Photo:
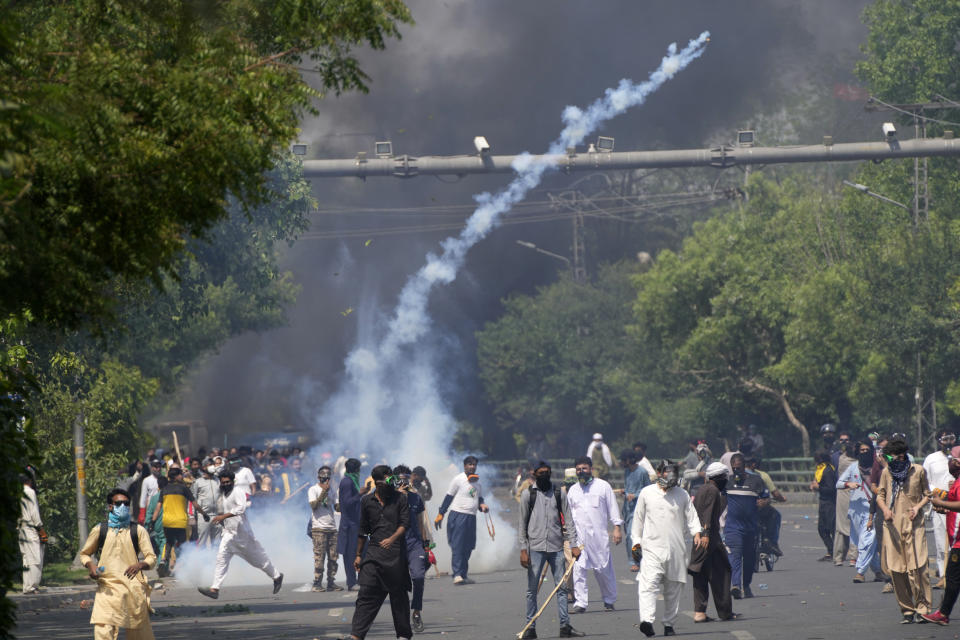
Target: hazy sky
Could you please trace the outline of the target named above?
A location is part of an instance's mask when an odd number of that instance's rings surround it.
[[[624,77],[641,80],[656,67],[670,41],[684,42],[708,28],[713,38],[704,56],[667,85],[645,105],[609,123],[602,134],[616,137],[617,150],[659,147],[699,147],[728,131],[753,124],[754,117],[786,90],[802,91],[811,76],[828,93],[834,83],[853,82],[852,64],[867,32],[859,20],[865,1],[611,1],[419,0],[409,2],[416,24],[402,27],[402,40],[389,42],[385,52],[361,52],[362,66],[371,77],[369,94],[326,98],[318,104],[320,116],[303,121],[303,138],[315,158],[352,157],[359,150],[371,151],[374,139],[392,139],[395,152],[416,155],[473,153],[472,137],[484,134],[496,153],[541,152],[560,130],[560,112],[566,104],[586,105]],[[166,418],[204,418],[216,433],[262,431],[300,424],[336,385],[345,355],[374,309],[390,309],[405,278],[422,264],[425,253],[454,230],[337,239],[306,237],[287,252],[284,262],[302,288],[300,301],[290,312],[290,327],[234,339],[207,361],[181,395],[182,406]],[[504,227],[474,249],[460,278],[433,298],[434,330],[448,336],[447,366],[456,414],[479,421],[488,419],[476,377],[473,333],[500,313],[500,298],[552,282],[563,264],[515,245],[521,238],[562,254],[569,254],[570,221],[558,221]],[[313,183],[322,213],[314,214],[313,231],[325,235],[351,229],[437,223],[432,208],[471,205],[471,194],[502,187],[508,176],[471,176],[453,183],[426,176],[404,181],[393,179],[330,179]],[[561,189],[576,177],[554,176],[544,188]],[[853,126],[830,132],[839,140],[848,139]],[[844,106],[856,121],[860,106]],[[545,201],[546,189],[533,198]]]

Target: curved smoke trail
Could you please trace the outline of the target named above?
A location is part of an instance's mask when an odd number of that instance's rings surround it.
[[[422,464],[430,471],[438,495],[442,495],[448,479],[458,470],[451,467],[450,442],[457,427],[443,396],[445,380],[435,369],[437,348],[426,340],[431,324],[427,309],[430,292],[437,286],[454,281],[469,249],[496,228],[502,216],[539,184],[546,172],[556,166],[523,153],[512,164],[517,176],[498,193],[483,193],[474,197],[478,205],[460,234],[441,243],[442,253],[428,255],[424,266],[408,280],[380,339],[357,347],[346,357],[346,377],[341,387],[326,401],[317,422],[317,431],[328,448],[349,448],[355,455],[361,452],[396,463]],[[639,104],[703,53],[709,34],[706,30],[680,51],[675,43],[670,45],[658,68],[641,84],[625,79],[585,109],[569,105],[562,113],[563,130],[547,151],[555,155],[583,143],[602,123]],[[479,568],[495,568],[514,546],[510,535],[502,535],[493,546],[482,540],[475,557]],[[506,534],[511,528],[502,520],[498,528]],[[492,554],[493,562],[484,562],[484,555]]]

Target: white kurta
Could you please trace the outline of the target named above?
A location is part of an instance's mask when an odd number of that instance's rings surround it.
[[[623,523],[615,496],[609,483],[601,479],[594,479],[586,485],[578,483],[571,486],[568,490],[568,500],[571,512],[583,550],[580,561],[585,569],[604,569],[611,561],[609,537],[609,525],[622,525]]]
[[[38,531],[43,525],[40,517],[38,503],[35,491],[29,485],[23,485],[23,495],[21,499],[21,515],[18,528],[18,537],[24,570],[22,586],[24,593],[39,589],[42,575],[43,555],[43,548]]]
[[[238,555],[255,567],[262,570],[272,579],[278,578],[281,574],[274,566],[253,533],[246,515],[246,509],[248,505],[247,496],[235,487],[228,496],[221,494],[218,506],[221,513],[229,513],[235,516],[223,520],[223,532],[218,550],[214,579],[211,588],[219,589],[223,582],[233,555]]]
[[[686,491],[679,487],[673,487],[665,491],[655,484],[646,487],[640,492],[631,527],[631,535],[635,544],[640,543],[642,550],[642,559],[638,577],[638,610],[640,621],[654,623],[658,593],[662,592],[664,603],[664,624],[672,627],[678,615],[683,585],[686,581],[687,567],[690,555],[690,538],[700,532],[702,528],[698,515]]]
[[[679,487],[673,487],[664,492],[657,484],[646,486],[639,494],[631,527],[631,536],[635,544],[641,544],[644,564],[655,564],[669,581],[685,582],[691,549],[690,541],[702,528],[695,508],[686,491]]]

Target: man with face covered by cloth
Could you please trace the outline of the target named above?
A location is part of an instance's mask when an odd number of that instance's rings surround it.
[[[154,636],[150,625],[149,584],[143,572],[156,564],[156,556],[145,528],[131,524],[131,497],[124,489],[113,489],[106,498],[110,509],[105,532],[103,524],[93,528],[80,551],[80,561],[87,569],[91,578],[98,584],[90,621],[94,626],[94,640],[116,640],[120,629],[125,629],[128,640],[153,640]],[[139,560],[138,550],[144,557],[143,561]]]
[[[884,532],[881,559],[884,572],[891,576],[895,593],[902,615],[901,624],[913,623],[920,616],[929,612],[931,600],[931,588],[927,571],[928,558],[927,539],[924,526],[923,508],[931,498],[925,471],[921,465],[911,463],[908,457],[908,446],[903,440],[893,439],[885,447],[883,452],[888,462],[887,467],[882,473],[877,493],[877,504],[882,512]]]
[[[364,640],[388,594],[396,637],[409,640],[412,636],[410,621],[410,606],[408,594],[412,587],[407,560],[406,532],[410,529],[410,516],[407,495],[394,487],[396,483],[389,466],[379,464],[370,472],[376,488],[361,500],[360,533],[354,567],[358,574],[359,591],[352,621],[351,639]]]
[[[437,531],[441,528],[445,514],[450,510],[450,516],[447,526],[447,539],[451,548],[453,581],[455,585],[473,584],[467,574],[470,555],[476,544],[476,513],[478,509],[483,512],[487,512],[488,508],[484,503],[479,477],[476,473],[477,457],[467,456],[463,462],[463,472],[454,477],[450,484],[435,520]]]
[[[655,635],[654,624],[658,594],[662,591],[664,603],[664,635],[674,635],[674,624],[679,613],[680,599],[686,578],[690,547],[688,541],[692,536],[694,547],[705,548],[707,540],[701,538],[700,520],[687,492],[679,486],[680,474],[678,465],[664,459],[659,465],[657,482],[640,490],[631,527],[631,536],[634,542],[633,551],[641,558],[638,585],[640,629],[647,637]]]
[[[703,529],[700,548],[695,548],[688,569],[693,578],[694,604],[694,623],[701,623],[713,620],[706,615],[709,593],[712,589],[714,603],[719,619],[728,620],[733,619],[731,592],[731,565],[721,537],[720,519],[727,507],[725,491],[728,480],[728,468],[723,463],[713,462],[705,468],[705,482],[700,487],[693,501]],[[705,538],[707,542],[705,546],[701,543]]]
[[[599,478],[594,478],[592,472],[592,460],[584,456],[575,461],[577,483],[569,487],[567,496],[571,514],[577,530],[578,539],[583,548],[579,559],[575,562],[573,572],[575,605],[570,613],[578,614],[585,612],[588,605],[587,573],[591,569],[600,587],[605,610],[613,611],[617,596],[617,586],[610,546],[608,523],[614,525],[613,536],[614,544],[620,544],[623,538],[622,529],[623,522],[615,496],[609,483]]]
[[[198,587],[198,591],[205,596],[215,599],[219,598],[219,591],[233,555],[238,555],[273,579],[273,594],[279,593],[284,576],[275,567],[254,535],[246,514],[248,503],[246,494],[234,485],[235,473],[226,469],[220,473],[220,495],[218,508],[219,514],[211,519],[211,524],[223,524],[223,531],[218,550],[214,579],[210,588]]]

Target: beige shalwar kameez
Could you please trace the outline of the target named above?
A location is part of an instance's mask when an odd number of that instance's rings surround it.
[[[929,613],[931,605],[931,588],[927,571],[928,553],[922,509],[918,509],[916,517],[911,520],[909,513],[911,508],[929,499],[930,493],[925,471],[921,465],[912,463],[905,480],[891,506],[891,497],[893,493],[893,480],[888,468],[883,469],[877,493],[877,500],[894,512],[892,521],[883,521],[884,530],[881,559],[883,571],[891,576],[897,600],[902,614]]]
[[[116,529],[110,528],[107,533],[98,566],[104,568],[99,579],[90,621],[94,626],[94,640],[116,640],[120,628],[126,629],[126,637],[130,640],[153,640],[154,636],[149,620],[150,586],[143,572],[138,572],[132,579],[125,576],[127,568],[140,561],[135,552],[129,528]],[[148,567],[153,569],[157,559],[145,527],[138,526],[137,533],[140,550]],[[91,531],[81,551],[80,561],[85,565],[92,560],[92,555],[96,553],[99,537],[99,526],[95,526]]]

